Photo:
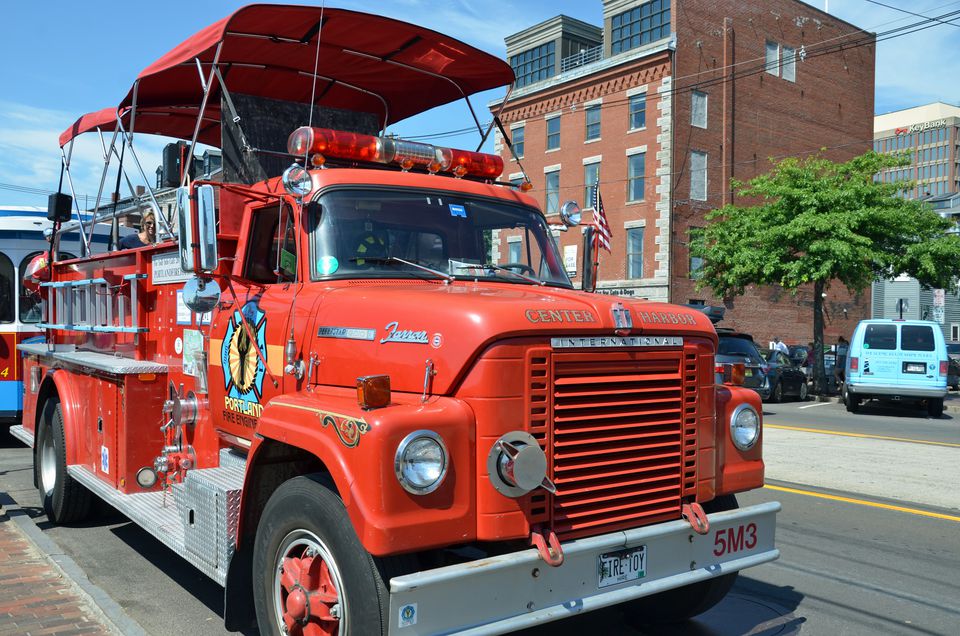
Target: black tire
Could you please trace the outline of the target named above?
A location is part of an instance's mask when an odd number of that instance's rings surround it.
[[[333,607],[338,607],[339,633],[378,636],[386,633],[388,628],[389,599],[387,589],[373,558],[360,543],[340,498],[328,487],[323,484],[323,476],[296,477],[282,484],[270,498],[265,507],[256,534],[253,558],[253,587],[257,619],[260,631],[265,636],[281,636],[285,609],[289,619],[300,618],[313,625],[321,624],[317,615],[329,614]],[[298,589],[288,590],[283,581],[289,571],[281,568],[285,563],[291,574],[299,568],[320,568],[326,564],[328,586],[322,589],[328,594],[333,594],[337,602],[329,605],[314,599],[307,614],[293,612]]]
[[[782,381],[777,381],[771,391],[770,397],[770,401],[774,403],[779,403],[783,401],[783,385]]]
[[[844,386],[843,396],[847,411],[851,413],[858,413],[860,409],[860,404],[861,400],[857,397],[851,396],[848,390]]]
[[[723,600],[734,584],[739,573],[736,572],[624,603],[620,607],[628,622],[637,625],[682,622],[707,611]],[[723,495],[703,505],[705,512],[712,513],[738,509],[738,504],[734,495]]]
[[[45,406],[44,415],[37,438],[35,458],[35,470],[38,488],[44,511],[51,522],[61,524],[83,521],[89,514],[92,502],[92,494],[68,474],[66,462],[66,443],[60,402],[56,401]]]
[[[943,398],[938,398],[936,399],[929,399],[927,402],[927,407],[928,415],[933,418],[939,418],[942,416],[944,409],[944,402]]]

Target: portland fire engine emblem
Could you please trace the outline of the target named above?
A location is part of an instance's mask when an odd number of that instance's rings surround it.
[[[262,412],[262,389],[265,372],[265,367],[258,354],[257,347],[265,356],[267,350],[265,340],[266,316],[254,303],[249,303],[239,311],[235,311],[228,324],[221,353],[225,387],[225,409],[248,416],[259,417]],[[256,347],[250,337],[255,338]]]

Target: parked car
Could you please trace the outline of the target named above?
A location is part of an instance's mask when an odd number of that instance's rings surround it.
[[[842,392],[848,411],[857,412],[862,401],[870,399],[891,399],[897,401],[911,401],[925,405],[930,417],[941,417],[947,391],[947,378],[949,361],[946,344],[939,324],[930,321],[874,319],[861,321],[854,330],[846,363],[846,381]]]
[[[960,390],[960,342],[947,342],[947,352],[949,357],[948,370],[948,375],[947,384],[955,390]]]
[[[755,390],[760,396],[765,401],[770,397],[770,386],[766,374],[765,362],[750,335],[734,331],[727,328],[717,328],[719,343],[715,360],[717,364],[730,363],[743,363],[745,367],[744,387]]]
[[[803,368],[782,352],[768,349],[759,349],[761,355],[766,362],[767,371],[766,372],[767,382],[770,387],[770,402],[780,402],[786,396],[793,396],[802,401],[806,400],[808,392],[807,376]]]

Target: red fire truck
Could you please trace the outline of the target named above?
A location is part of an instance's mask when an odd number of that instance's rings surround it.
[[[756,393],[714,380],[715,330],[704,314],[673,305],[618,299],[573,288],[544,214],[523,190],[497,181],[503,165],[498,156],[404,141],[383,133],[391,122],[514,80],[505,62],[433,31],[381,17],[318,7],[253,5],[192,36],[142,72],[120,106],[83,117],[60,138],[65,145],[89,129],[109,132],[132,153],[131,132],[163,133],[223,148],[223,174],[216,180],[191,180],[188,158],[174,219],[156,210],[173,237],[156,245],[57,263],[44,284],[46,344],[24,345],[25,423],[13,432],[35,448],[35,476],[50,520],[67,524],[88,516],[92,495],[106,500],[225,588],[225,623],[232,630],[257,622],[263,634],[498,634],[614,604],[645,620],[677,620],[704,611],[725,596],[739,570],[774,560],[775,502],[738,509],[735,493],[762,486],[761,409]],[[514,236],[522,242],[521,262],[504,262],[502,249]],[[568,204],[562,216],[568,226],[578,223],[578,208]],[[53,200],[50,215],[57,219],[64,202]]]

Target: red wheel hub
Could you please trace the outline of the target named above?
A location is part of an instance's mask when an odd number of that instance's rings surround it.
[[[334,636],[339,634],[339,596],[326,561],[311,549],[307,549],[298,556],[289,556],[283,559],[280,581],[280,592],[283,611],[282,619],[290,636]]]

